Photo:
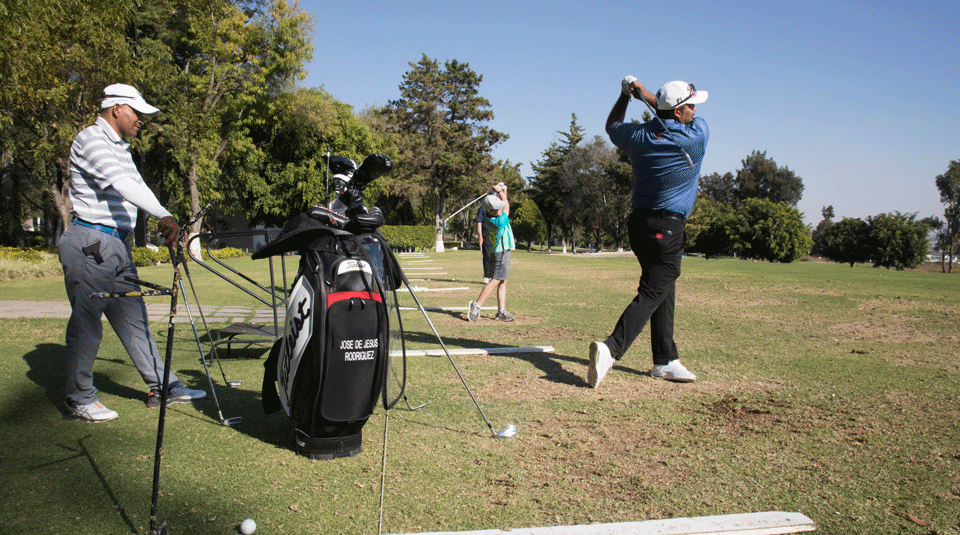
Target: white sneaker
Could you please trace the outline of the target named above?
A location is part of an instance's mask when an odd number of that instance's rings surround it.
[[[90,422],[105,422],[119,417],[118,413],[107,408],[98,401],[88,404],[74,407],[68,403],[64,402],[63,418],[66,420],[82,420]]]
[[[676,358],[665,365],[654,365],[649,372],[652,377],[658,377],[669,381],[680,382],[695,382],[696,376],[685,368]]]
[[[588,383],[592,388],[596,388],[613,365],[614,361],[606,344],[602,342],[595,341],[590,344],[588,375]]]
[[[479,304],[475,301],[470,301],[468,305],[468,311],[467,316],[469,321],[475,322],[479,320],[479,315],[481,308]]]

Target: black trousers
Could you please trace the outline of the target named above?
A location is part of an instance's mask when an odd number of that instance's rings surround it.
[[[605,342],[615,360],[620,360],[649,321],[651,338],[651,350],[654,365],[662,365],[679,358],[673,336],[675,305],[675,283],[681,272],[681,260],[684,253],[684,238],[685,221],[681,215],[669,212],[635,209],[629,218],[628,229],[631,247],[641,266],[641,274],[637,295],[624,310],[612,333]]]

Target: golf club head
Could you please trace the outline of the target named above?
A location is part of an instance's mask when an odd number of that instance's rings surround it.
[[[227,386],[232,387],[238,387],[242,385],[242,381],[240,380],[230,380],[232,381],[227,381]]]
[[[425,407],[428,403],[426,402],[414,407],[410,403],[405,396],[403,399],[407,406],[410,411],[416,411],[420,410]]]
[[[242,423],[242,417],[233,417],[229,418],[220,418],[223,425],[231,427],[234,427]]]
[[[500,431],[495,433],[497,438],[510,438],[514,437],[517,433],[517,428],[512,424],[510,424]]]
[[[167,530],[166,521],[162,520],[156,527],[151,530],[150,535],[167,535]]]

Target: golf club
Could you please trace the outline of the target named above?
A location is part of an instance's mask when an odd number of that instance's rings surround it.
[[[632,91],[633,96],[643,102],[653,115],[653,116],[658,122],[668,138],[678,147],[685,158],[691,171],[695,168],[691,158],[673,137],[663,121],[658,116],[656,111],[642,96],[635,88]]]
[[[207,324],[200,305],[198,296],[189,271],[185,262],[183,263],[184,271],[191,286],[192,293],[197,304],[199,313],[205,329],[209,334],[211,331]],[[201,358],[211,384],[211,390],[213,390],[213,385],[206,362],[206,357],[200,343],[192,313],[189,308],[189,304],[187,304],[187,308],[197,341],[201,354]],[[221,361],[218,357],[216,360],[225,384],[230,388],[241,386],[242,380],[228,380],[225,374]],[[211,364],[213,360],[213,350],[211,350]],[[215,393],[213,398],[217,399]],[[218,409],[219,412],[219,403],[217,403]],[[221,412],[221,421],[223,419]]]
[[[448,230],[447,221],[487,195],[489,193],[484,193],[469,203],[465,205],[457,211],[449,216],[443,220],[442,225],[444,230]]]
[[[180,284],[181,293],[184,295],[184,302],[190,321],[200,354],[201,360],[208,378],[210,389],[216,405],[219,419],[223,425],[232,427],[242,423],[242,417],[238,417],[224,418],[210,373],[206,363],[205,353],[202,346],[191,309],[186,297],[185,289],[181,279]],[[193,286],[191,280],[191,288]]]
[[[165,350],[164,369],[160,390],[160,403],[154,466],[150,518],[150,535],[165,535],[167,531],[166,520],[157,521],[157,514],[159,495],[159,482],[168,392],[170,384],[170,374],[178,297],[182,282],[180,270],[182,257],[184,232],[181,226],[176,239],[176,247],[170,247],[171,262],[174,269],[173,283],[170,288],[140,280],[134,277],[125,277],[130,282],[153,288],[153,291],[138,291],[122,293],[92,293],[90,298],[140,297],[146,296],[167,295],[171,296],[170,312],[168,322],[167,341]],[[195,219],[184,226],[188,227],[201,218],[205,212],[206,207],[197,214]]]
[[[512,423],[500,431],[496,431],[486,416],[483,410],[472,392],[431,320],[405,275],[401,272],[403,281],[434,334],[437,338],[443,350],[477,408],[488,427],[495,437],[500,438],[508,438],[513,437],[518,433],[516,428]]]
[[[150,519],[150,535],[165,535],[167,531],[165,519],[157,523],[157,514],[159,495],[159,483],[166,410],[170,377],[170,371],[172,363],[172,354],[178,293],[178,287],[181,283],[181,278],[179,260],[182,254],[182,243],[181,236],[177,236],[177,253],[170,256],[174,269],[174,279],[170,289],[171,300],[167,341],[165,351],[165,359],[164,370],[160,393],[160,403],[154,467]]]

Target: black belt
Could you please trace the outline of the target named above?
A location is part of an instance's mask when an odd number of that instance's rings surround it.
[[[93,229],[123,240],[125,240],[129,233],[129,231],[120,230],[115,228],[92,223],[88,222],[74,216],[73,222],[78,225]]]
[[[664,219],[671,219],[681,221],[685,221],[686,217],[681,213],[669,210],[657,210],[641,208],[637,208],[633,211],[645,217],[652,217]]]

